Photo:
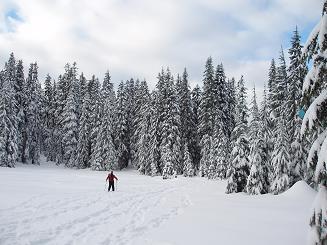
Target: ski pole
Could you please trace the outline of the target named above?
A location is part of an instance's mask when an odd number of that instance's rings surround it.
[[[106,191],[106,186],[107,180],[105,183],[105,187],[104,191]]]

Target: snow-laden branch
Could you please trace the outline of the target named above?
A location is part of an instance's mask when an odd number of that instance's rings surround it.
[[[311,104],[306,112],[302,123],[301,130],[301,135],[304,135],[306,130],[311,130],[317,120],[317,111],[320,111],[321,104],[327,101],[327,89],[324,89],[320,94]]]
[[[315,178],[318,183],[319,176],[323,171],[327,171],[323,169],[327,166],[323,164],[327,164],[327,132],[325,135],[325,138],[321,146],[320,151],[318,155],[318,160],[315,172]]]
[[[303,52],[301,53],[305,54],[309,52],[310,47],[319,34],[322,22],[322,20],[320,20],[314,28],[310,34],[302,50]]]
[[[310,165],[312,162],[317,152],[318,155],[319,154],[321,153],[321,147],[323,143],[326,139],[327,135],[327,129],[322,133],[318,136],[318,137],[313,143],[308,154],[308,165]],[[311,166],[307,166],[309,167]]]

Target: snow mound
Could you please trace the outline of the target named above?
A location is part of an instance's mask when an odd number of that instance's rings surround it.
[[[302,180],[297,182],[289,189],[282,194],[287,196],[294,197],[300,197],[311,196],[315,196],[316,192],[316,191],[309,186],[306,182]]]

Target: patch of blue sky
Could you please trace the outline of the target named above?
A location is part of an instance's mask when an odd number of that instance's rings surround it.
[[[251,5],[256,7],[258,9],[265,10],[269,8],[273,3],[271,0],[251,0]]]
[[[6,19],[9,19],[10,18],[15,20],[18,21],[22,22],[23,20],[19,14],[18,13],[17,9],[9,9],[5,14]]]
[[[80,27],[77,27],[73,29],[73,32],[76,37],[80,40],[81,40],[85,41],[89,39],[90,37],[87,31],[84,29]]]
[[[8,10],[7,10],[4,15],[5,29],[4,31],[7,32],[13,32],[15,31],[15,27],[14,22],[23,22],[23,19],[19,14],[17,10],[18,9],[12,8]]]

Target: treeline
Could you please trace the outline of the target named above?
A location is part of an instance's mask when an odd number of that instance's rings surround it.
[[[83,74],[79,74],[76,63],[66,65],[64,71],[55,82],[48,74],[42,88],[38,76],[38,67],[36,63],[31,64],[25,79],[22,60],[17,61],[12,53],[1,74],[2,106],[1,165],[13,167],[16,161],[27,163],[38,164],[41,152],[47,159],[71,168],[90,168],[94,170],[122,169],[128,166],[134,166],[143,174],[168,178],[179,175],[192,176],[198,175],[212,179],[228,179],[227,193],[245,191],[252,194],[257,194],[270,192],[279,193],[284,191],[301,178],[312,182],[313,171],[307,171],[305,162],[307,157],[308,144],[302,140],[300,133],[301,120],[298,116],[302,94],[302,85],[307,69],[301,51],[300,37],[297,29],[294,34],[289,52],[290,64],[286,65],[284,54],[282,49],[277,65],[273,59],[269,72],[269,80],[265,89],[261,105],[257,104],[255,87],[251,93],[252,101],[249,109],[247,103],[247,93],[243,76],[238,80],[226,78],[223,64],[214,65],[211,56],[207,59],[203,76],[203,88],[197,86],[191,91],[186,70],[174,78],[169,69],[162,70],[158,75],[156,87],[151,93],[146,82],[132,79],[120,83],[116,92],[108,71],[101,82],[94,76],[87,80]]]
[[[303,139],[300,134],[301,120],[298,116],[302,95],[302,84],[307,71],[306,64],[302,56],[299,32],[295,30],[289,52],[290,65],[286,64],[284,54],[282,49],[277,64],[272,60],[267,83],[261,105],[257,104],[256,91],[253,87],[251,106],[247,105],[247,93],[243,77],[238,80],[226,78],[223,64],[214,65],[211,57],[206,61],[202,89],[198,86],[190,90],[186,68],[182,74],[174,78],[169,69],[163,70],[158,74],[156,88],[150,93],[147,82],[132,79],[120,83],[116,93],[108,71],[101,83],[97,77],[93,76],[89,80],[79,73],[76,64],[66,64],[64,73],[55,81],[48,74],[42,88],[38,76],[38,67],[36,63],[30,65],[26,78],[24,73],[22,60],[17,61],[12,53],[1,74],[1,148],[1,166],[14,167],[16,161],[27,163],[38,164],[41,152],[47,159],[71,168],[90,168],[94,170],[122,169],[128,166],[134,166],[143,174],[168,178],[179,175],[192,176],[198,175],[212,179],[228,179],[227,193],[244,191],[253,194],[272,192],[276,194],[283,192],[298,180],[304,179],[309,183],[313,182],[313,168],[306,169],[306,162],[310,138]]]

